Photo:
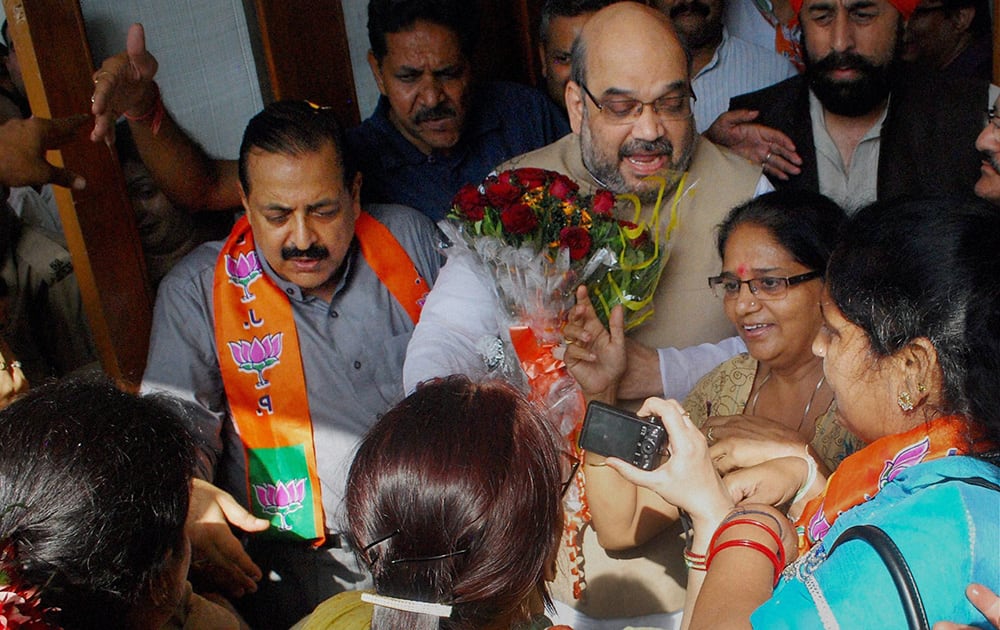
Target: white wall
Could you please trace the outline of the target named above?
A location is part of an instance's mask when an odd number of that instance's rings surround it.
[[[354,77],[360,114],[362,119],[367,118],[373,111],[377,103],[379,93],[367,61],[367,54],[369,47],[367,32],[367,10],[368,0],[342,0],[342,6],[345,19],[345,25],[348,36]]]

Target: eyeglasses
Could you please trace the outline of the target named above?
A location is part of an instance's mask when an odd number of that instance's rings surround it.
[[[727,273],[708,278],[708,283],[716,297],[727,299],[733,299],[740,293],[741,285],[746,284],[753,295],[762,300],[776,300],[784,298],[787,294],[788,288],[822,276],[822,271],[813,271],[789,277],[766,276],[745,280],[741,280],[733,274]]]
[[[995,141],[1000,143],[1000,115],[998,115],[997,109],[995,106],[986,111],[985,126],[990,128],[992,132]]]
[[[580,86],[601,113],[612,123],[621,124],[632,122],[639,118],[646,107],[651,107],[655,114],[666,120],[683,120],[693,116],[692,104],[697,98],[689,86],[683,92],[666,94],[650,102],[645,102],[635,99],[617,95],[605,97],[599,101],[582,82]]]

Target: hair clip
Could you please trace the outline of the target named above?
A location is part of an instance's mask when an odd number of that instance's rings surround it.
[[[389,561],[391,565],[410,562],[415,562],[434,561],[460,555],[467,553],[470,549],[466,548],[457,551],[436,555],[419,557],[405,558],[400,558]]]
[[[402,534],[401,529],[397,528],[391,532],[375,540],[362,548],[363,552],[367,553],[371,549],[376,546],[397,535]]]
[[[451,616],[452,609],[452,605],[447,605],[385,596],[372,593],[365,592],[361,594],[361,600],[374,605],[401,611],[430,615],[442,618],[447,618]]]

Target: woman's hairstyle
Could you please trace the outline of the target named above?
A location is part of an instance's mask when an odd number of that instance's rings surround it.
[[[39,587],[43,606],[63,609],[56,621],[65,628],[121,628],[143,598],[156,597],[168,552],[183,553],[183,529],[188,507],[193,456],[192,442],[169,402],[125,394],[104,380],[69,379],[35,389],[0,412],[0,548],[3,552],[2,569],[14,585]]]
[[[797,262],[813,270],[824,270],[846,219],[843,209],[830,199],[818,193],[801,190],[781,190],[762,195],[733,208],[718,228],[717,247],[720,259],[724,257],[725,246],[734,230],[744,224],[757,226],[767,229],[776,241],[791,254]]]
[[[545,568],[554,559],[561,532],[560,453],[546,420],[512,386],[499,382],[473,384],[466,377],[454,376],[425,384],[385,415],[366,436],[350,470],[346,499],[351,534],[371,569],[377,594],[453,606],[451,617],[446,619],[376,607],[372,629],[409,628],[476,629],[509,614],[526,621],[531,617],[523,602],[532,594],[544,591]]]
[[[864,329],[872,352],[877,358],[892,355],[916,338],[926,338],[934,345],[944,377],[944,412],[963,414],[986,426],[995,439],[1000,439],[1000,338],[1000,211],[977,199],[933,198],[880,202],[861,210],[849,223],[829,263],[827,285],[832,300],[848,320]]]

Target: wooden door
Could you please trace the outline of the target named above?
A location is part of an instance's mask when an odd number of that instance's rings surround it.
[[[333,107],[343,125],[353,127],[360,122],[358,105],[355,97],[355,86],[341,0],[253,0],[260,33],[262,52],[273,97],[277,100],[290,99],[304,99]]]
[[[64,166],[86,178],[87,189],[79,192],[56,187],[56,199],[87,316],[97,347],[103,369],[112,377],[134,387],[139,383],[145,364],[152,313],[152,298],[134,216],[113,148],[89,142],[89,128],[59,151],[50,153],[51,162]],[[11,37],[18,54],[33,115],[50,118],[89,112],[93,85],[91,78],[93,67],[78,0],[3,0]]]

